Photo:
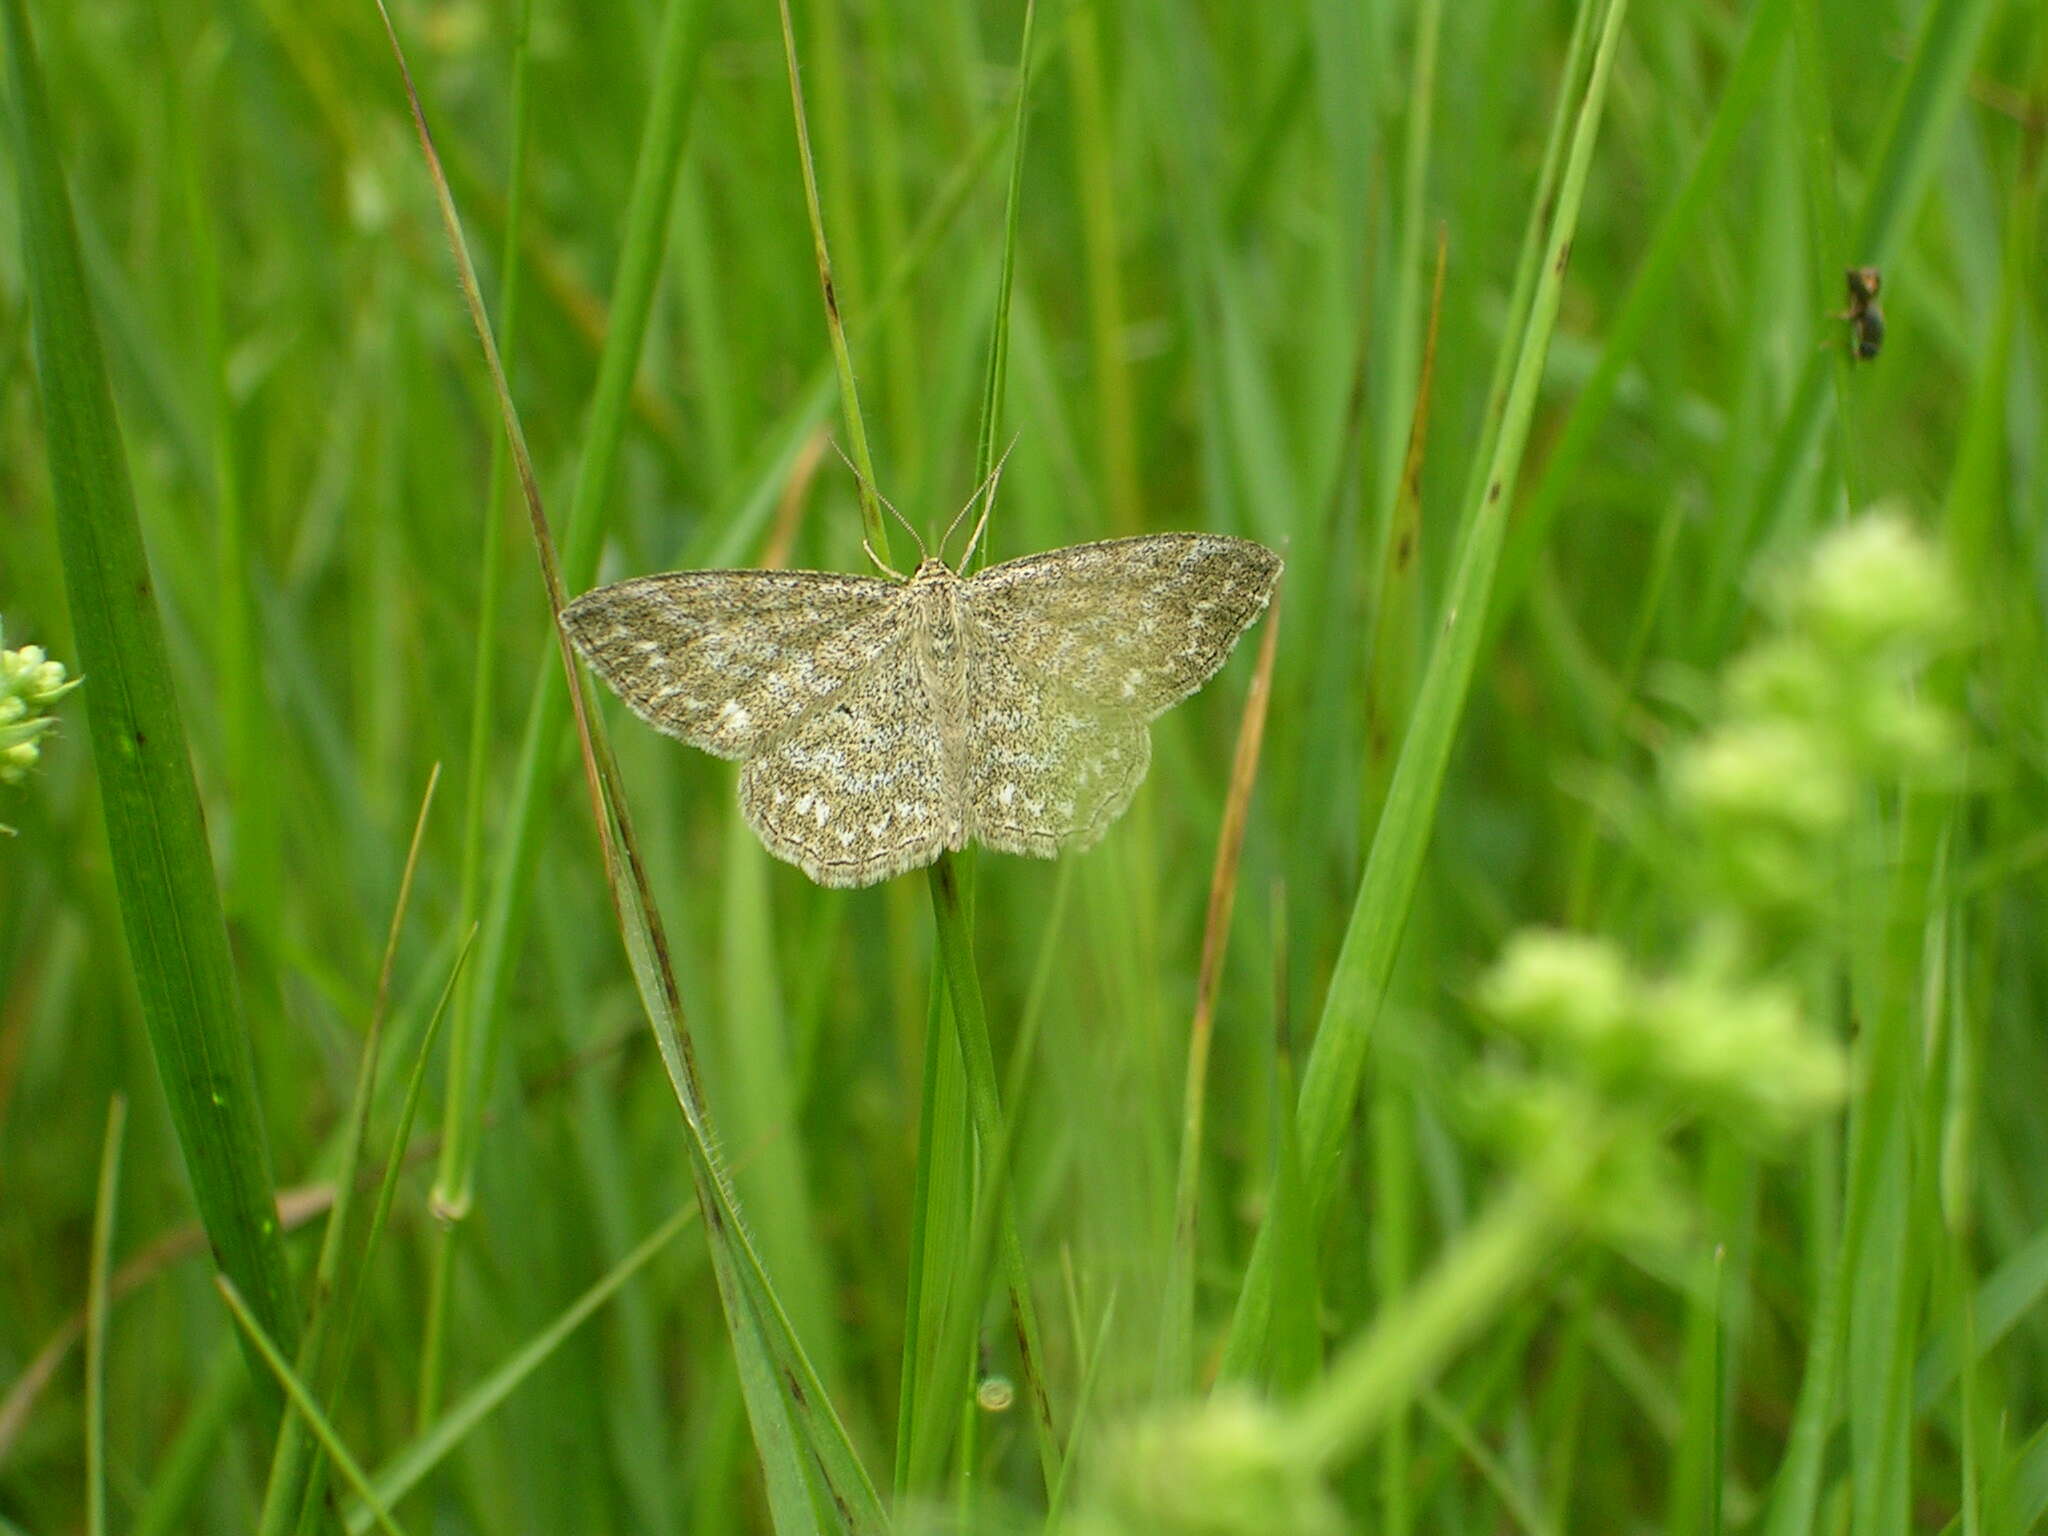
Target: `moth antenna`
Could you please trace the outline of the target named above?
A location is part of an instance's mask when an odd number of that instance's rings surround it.
[[[866,478],[846,454],[835,438],[830,440],[835,451],[859,484],[873,492],[882,505],[890,512],[909,534],[918,548],[921,562],[929,557],[925,544],[915,527],[873,483]],[[877,565],[892,575],[898,574],[877,558],[864,537],[863,545]]]
[[[1005,465],[1021,434],[1013,434],[1011,441],[986,478],[951,522],[940,542],[941,552],[961,519],[973,508],[977,499],[982,500],[983,510],[960,560],[960,569],[964,570],[981,539],[992,511],[996,489]]]
[[[877,496],[883,505],[910,535],[919,550],[921,563],[929,557],[925,544],[914,525],[885,497],[877,491]]]
[[[896,570],[881,559],[867,539],[863,537],[862,546],[870,559],[880,571],[900,582],[908,579],[900,572]]]

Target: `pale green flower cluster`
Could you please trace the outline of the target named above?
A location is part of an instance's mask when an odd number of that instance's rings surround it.
[[[1693,906],[1673,964],[1643,965],[1611,939],[1534,929],[1513,937],[1475,992],[1482,1013],[1524,1046],[1530,1070],[1500,1070],[1475,1089],[1479,1123],[1532,1176],[1566,1165],[1571,1199],[1593,1225],[1647,1235],[1683,1209],[1664,1134],[1675,1125],[1704,1117],[1743,1137],[1780,1137],[1823,1113],[1849,1089],[1847,1052],[1809,1019],[1791,979],[1802,942],[1827,914],[1852,827],[1895,786],[1958,783],[1963,737],[1956,720],[1929,696],[1929,666],[1963,636],[1962,603],[1944,561],[1898,512],[1883,509],[1830,532],[1772,588],[1773,633],[1734,661],[1723,679],[1719,723],[1675,755],[1667,782],[1678,845],[1709,878],[1684,890]],[[1598,1175],[1544,1157],[1562,1138],[1601,1146]]]
[[[1870,787],[1953,783],[1963,737],[1953,716],[1928,696],[1923,682],[1931,661],[1958,642],[1964,630],[1962,604],[1953,579],[1937,552],[1896,511],[1880,510],[1828,533],[1802,565],[1782,578],[1773,594],[1781,631],[1740,656],[1725,676],[1721,723],[1673,761],[1672,794],[1695,825],[1707,875],[1735,905],[1780,920],[1825,909],[1841,842],[1861,795]]]
[[[1738,964],[1735,946],[1702,940],[1679,968],[1661,975],[1636,966],[1613,940],[1546,930],[1527,930],[1514,936],[1478,988],[1477,1002],[1493,1023],[1525,1044],[1532,1070],[1495,1069],[1467,1091],[1474,1120],[1523,1174],[1552,1186],[1551,1194],[1586,1226],[1626,1243],[1673,1248],[1683,1239],[1690,1209],[1682,1173],[1666,1144],[1666,1132],[1684,1121],[1707,1117],[1741,1137],[1772,1138],[1799,1128],[1840,1100],[1849,1083],[1847,1053],[1808,1021],[1790,987]],[[1558,1157],[1557,1148],[1596,1147],[1594,1158]]]
[[[0,783],[18,783],[40,759],[39,739],[56,724],[46,712],[54,703],[77,686],[78,679],[67,680],[64,665],[48,658],[41,647],[31,645],[14,650],[0,649]]]
[[[1741,1130],[1772,1134],[1795,1128],[1840,1099],[1848,1083],[1841,1049],[1808,1025],[1793,991],[1779,980],[1750,975],[1727,946],[1702,941],[1680,968],[1665,976],[1639,971],[1610,939],[1531,929],[1515,936],[1479,987],[1478,1002],[1495,1023],[1525,1041],[1538,1059],[1595,1092],[1599,1099],[1659,1116],[1701,1111],[1719,1116]]]
[[[1318,1469],[1272,1408],[1245,1394],[1223,1390],[1209,1399],[1172,1405],[1108,1432],[1108,1441],[1092,1462],[1094,1475],[1085,1511],[1062,1528],[1071,1536],[1303,1536],[1335,1536],[1349,1528]]]

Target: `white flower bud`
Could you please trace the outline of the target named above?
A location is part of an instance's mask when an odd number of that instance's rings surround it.
[[[39,759],[39,749],[35,740],[31,739],[0,749],[0,782],[17,783]]]
[[[66,682],[66,668],[59,662],[46,660],[23,673],[23,691],[32,707],[46,707],[76,686],[76,682]]]

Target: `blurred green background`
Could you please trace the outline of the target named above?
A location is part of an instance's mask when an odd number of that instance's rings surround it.
[[[1778,1164],[1714,1135],[1682,1139],[1687,1234],[1668,1265],[1597,1241],[1537,1269],[1415,1397],[1391,1448],[1332,1470],[1353,1529],[1639,1531],[1763,1527],[1816,1329],[1815,1280],[1840,1266],[1881,1291],[1895,1325],[1822,1412],[1815,1520],[1829,1530],[2021,1529],[2048,1503],[2048,967],[2043,946],[2045,654],[2041,253],[2048,25],[2034,0],[1635,0],[1621,34],[1475,681],[1370,1061],[1306,1316],[1313,1354],[1366,1326],[1472,1220],[1500,1166],[1473,1134],[1460,1088],[1486,1040],[1473,1026],[1473,982],[1509,933],[1532,922],[1593,930],[1665,954],[1701,898],[1690,874],[1639,833],[1662,753],[1709,714],[1715,676],[1753,631],[1764,575],[1845,512],[1890,499],[1950,551],[1977,643],[1956,690],[1979,751],[1943,827],[1926,909],[1881,923],[1913,1018],[1890,1206],[1843,1244],[1842,1139]],[[430,769],[443,766],[398,954],[374,1138],[383,1135],[470,921],[486,920],[451,1030],[464,1031],[475,1080],[447,1072],[443,1031],[390,1230],[363,1277],[359,1353],[336,1422],[369,1466],[382,1464],[692,1197],[681,1125],[607,903],[582,775],[568,737],[540,763],[530,841],[513,829],[535,680],[559,664],[501,435],[397,76],[369,0],[29,4],[232,936],[275,1177],[306,1197],[291,1245],[309,1269],[408,842]],[[1553,113],[1575,111],[1574,10],[1516,0],[1044,3],[1018,219],[996,557],[1143,529],[1208,528],[1263,539],[1287,554],[1274,694],[1223,969],[1198,1194],[1195,1366],[1204,1381],[1287,1139],[1275,1135],[1329,985],[1453,559]],[[514,133],[518,6],[407,1],[394,10],[480,273],[559,535],[583,479],[603,579],[691,564],[865,568],[853,481],[826,444],[840,430],[775,10],[734,0],[563,6],[534,0],[523,133]],[[22,785],[0,788],[0,1530],[84,1529],[83,1375],[76,1352],[48,1354],[84,1301],[101,1137],[111,1094],[132,1105],[117,1202],[106,1474],[115,1529],[250,1529],[270,1450],[203,1248],[127,965],[82,693]],[[933,927],[922,879],[830,893],[769,860],[735,814],[732,769],[655,736],[605,702],[726,1154],[776,1287],[878,1484],[895,1458]],[[1189,1022],[1232,742],[1255,645],[1156,730],[1139,802],[1098,851],[1059,863],[977,860],[975,936],[1000,1064],[1026,1039],[1009,1084],[1021,1231],[1062,1413],[1090,1404],[1084,1436],[1162,1396],[1155,1374]],[[1004,233],[1021,5],[805,0],[794,8],[825,219],[882,491],[926,528],[967,500]],[[767,1528],[731,1351],[699,1237],[672,1243],[531,1373],[398,1511],[414,1531],[681,1532]],[[17,179],[0,176],[0,618],[76,668],[37,399]],[[1040,1518],[1023,1410],[954,1412],[971,1423],[927,1488],[974,1529]],[[429,1212],[448,1116],[476,1115],[474,1202],[451,1234]],[[1842,268],[1882,263],[1881,357],[1852,368],[1841,322]],[[1416,562],[1390,560],[1427,351],[1432,359]],[[672,187],[630,247],[625,233],[644,138],[680,136]],[[1865,1436],[1850,1404],[1870,1380],[1904,1392],[1902,1417]],[[980,1375],[1014,1375],[999,1300],[982,1335]],[[627,325],[629,392],[598,388],[605,339]],[[620,315],[632,259],[652,260],[651,308]],[[1698,1263],[1727,1254],[1720,1298],[1702,1303]]]

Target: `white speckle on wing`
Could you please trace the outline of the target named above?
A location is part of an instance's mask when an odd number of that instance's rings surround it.
[[[734,735],[741,734],[748,730],[752,722],[748,710],[735,699],[729,698],[721,705],[718,716],[718,723],[721,728]]]

